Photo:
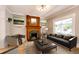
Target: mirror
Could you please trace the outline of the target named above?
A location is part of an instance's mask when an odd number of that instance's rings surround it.
[[[36,24],[37,23],[36,18],[31,18],[31,22],[32,24]]]

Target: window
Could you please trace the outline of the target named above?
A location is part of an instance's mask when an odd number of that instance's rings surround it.
[[[59,21],[55,21],[54,25],[54,29],[55,33],[66,34],[72,34],[72,18],[68,18],[68,19],[61,20]]]
[[[42,33],[45,33],[45,29],[47,28],[47,20],[40,20],[41,30]]]

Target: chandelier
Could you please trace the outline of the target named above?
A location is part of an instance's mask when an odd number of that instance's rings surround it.
[[[38,11],[46,11],[50,9],[49,7],[51,6],[45,5],[41,5],[37,7]]]

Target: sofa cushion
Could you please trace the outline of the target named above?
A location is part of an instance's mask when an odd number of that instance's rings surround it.
[[[66,42],[64,41],[68,42],[68,41],[61,38],[53,37],[56,39],[60,41],[63,41]]]
[[[58,34],[57,33],[56,37],[61,38],[63,38],[64,35]]]
[[[49,34],[51,36],[54,34]]]
[[[71,36],[64,36],[63,39],[68,40],[73,37]]]
[[[56,36],[58,34],[48,34],[51,36]]]
[[[61,41],[65,43],[68,43],[68,41],[63,39],[60,39],[59,37],[59,41]]]

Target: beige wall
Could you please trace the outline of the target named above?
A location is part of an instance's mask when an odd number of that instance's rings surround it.
[[[48,19],[48,32],[49,34],[53,32],[53,20]]]
[[[57,14],[56,12],[56,15],[52,15],[50,16],[54,16],[49,19],[48,20],[48,25],[49,31],[47,32],[52,33],[53,33],[53,21],[57,19],[61,19],[69,17],[72,17],[73,19],[73,27],[74,35],[78,37],[79,39],[79,7],[75,7],[75,8],[68,10],[63,10],[58,12],[62,12]]]
[[[75,22],[75,32],[77,37],[79,38],[79,8],[77,12],[76,10]]]

